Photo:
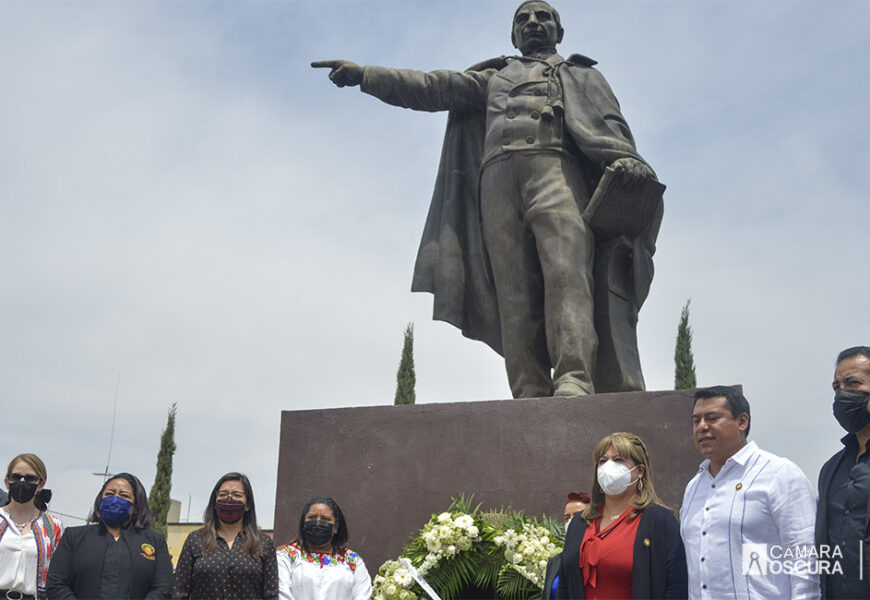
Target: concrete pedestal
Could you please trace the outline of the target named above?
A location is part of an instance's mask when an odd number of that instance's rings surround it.
[[[651,456],[654,485],[664,502],[678,508],[686,482],[695,474],[702,459],[693,445],[691,421],[692,391],[608,393],[578,398],[551,398],[295,411],[282,412],[274,538],[278,545],[294,539],[301,510],[311,497],[318,495],[332,496],[342,508],[348,522],[350,547],[359,552],[373,575],[385,560],[397,557],[408,537],[418,531],[433,514],[445,510],[454,494],[472,495],[484,508],[510,506],[532,515],[549,514],[560,517],[568,491],[590,491],[593,476],[592,449],[605,435],[626,430],[643,437]]]

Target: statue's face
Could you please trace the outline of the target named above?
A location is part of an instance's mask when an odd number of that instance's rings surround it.
[[[512,39],[515,45],[524,55],[540,48],[555,47],[562,37],[562,30],[553,15],[551,7],[546,4],[534,2],[522,6],[515,15],[513,26]]]

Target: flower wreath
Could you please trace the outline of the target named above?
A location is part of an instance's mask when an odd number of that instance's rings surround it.
[[[401,556],[410,560],[417,571],[444,600],[454,600],[469,588],[495,590],[504,600],[532,600],[541,596],[547,562],[562,550],[562,526],[550,517],[530,518],[509,508],[480,512],[480,505],[472,507],[472,497],[454,497],[447,511],[433,515],[429,521],[407,544]],[[400,564],[398,560],[388,560],[381,566],[373,584],[373,600],[427,600],[427,596],[414,579],[411,571]]]

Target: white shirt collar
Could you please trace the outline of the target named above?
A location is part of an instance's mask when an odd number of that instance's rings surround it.
[[[748,442],[737,452],[726,460],[726,461],[722,468],[723,471],[731,464],[735,463],[740,465],[745,466],[751,457],[759,450],[755,440]],[[709,473],[710,459],[706,459],[699,465],[699,470]]]

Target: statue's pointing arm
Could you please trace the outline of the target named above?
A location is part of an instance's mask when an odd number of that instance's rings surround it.
[[[331,68],[329,78],[339,87],[360,85],[362,91],[392,105],[429,112],[448,110],[473,111],[484,112],[486,104],[486,88],[489,77],[494,70],[464,72],[444,70],[428,72],[372,66],[361,66],[345,60],[330,60],[310,63],[313,68]]]

